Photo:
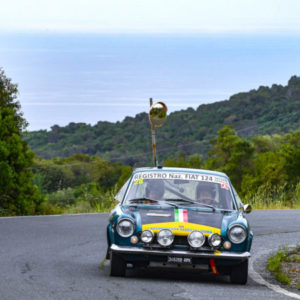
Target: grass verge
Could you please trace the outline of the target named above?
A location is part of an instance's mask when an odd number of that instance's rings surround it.
[[[286,246],[280,247],[278,252],[270,256],[268,261],[267,268],[275,277],[278,281],[282,283],[298,289],[300,290],[300,245],[298,245],[293,249],[289,248]]]

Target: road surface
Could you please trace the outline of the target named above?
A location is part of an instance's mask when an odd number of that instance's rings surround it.
[[[282,245],[295,245],[300,242],[300,210],[257,210],[248,215],[254,236],[248,282],[246,286],[232,285],[227,277],[195,273],[188,273],[181,270],[128,270],[126,278],[116,278],[108,276],[109,262],[103,262],[106,251],[105,229],[107,222],[108,214],[94,214],[0,218],[0,299],[94,299],[148,299],[252,299],[300,299],[300,291],[280,288],[265,269],[265,265],[268,255]]]

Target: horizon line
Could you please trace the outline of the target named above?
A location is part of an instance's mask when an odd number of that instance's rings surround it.
[[[138,29],[133,28],[108,30],[104,28],[93,29],[89,28],[85,29],[75,28],[45,28],[41,29],[37,28],[25,29],[18,28],[12,29],[0,29],[0,35],[11,34],[27,34],[66,35],[66,34],[73,35],[79,34],[96,35],[169,35],[178,35],[182,36],[187,35],[231,35],[262,36],[266,35],[273,36],[300,36],[300,28],[269,27],[243,28],[231,28],[213,27],[211,28],[172,29],[160,30],[147,28],[147,29]]]

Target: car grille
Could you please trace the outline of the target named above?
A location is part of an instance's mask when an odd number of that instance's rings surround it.
[[[174,240],[173,245],[180,245],[189,246],[188,241],[186,236],[174,236]]]
[[[172,244],[169,248],[180,247],[185,247],[189,249],[190,249],[190,246],[187,239],[187,236],[181,236],[175,235],[174,237],[174,241]],[[155,237],[153,242],[149,245],[145,245],[145,247],[164,249],[161,245],[159,245]],[[207,239],[205,243],[201,248],[201,250],[204,251],[214,251],[214,249],[213,249],[208,245],[207,241]]]
[[[187,236],[174,236],[174,239],[173,246],[186,246],[190,248],[190,246],[187,239]],[[201,248],[201,250],[208,251],[213,251],[213,250],[208,244],[207,239],[205,243]]]

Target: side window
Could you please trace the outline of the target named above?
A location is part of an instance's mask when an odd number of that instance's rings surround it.
[[[235,209],[235,203],[234,203],[232,195],[230,191],[225,189],[220,188],[220,196],[219,207],[225,209],[231,209],[229,210]]]
[[[119,191],[116,195],[115,198],[117,201],[121,202],[124,196],[127,189],[128,183],[129,185],[130,178],[129,178]]]
[[[238,206],[238,208],[242,208],[243,206],[243,204],[235,189],[234,188],[235,187],[232,187],[233,189],[234,195],[236,199]]]

